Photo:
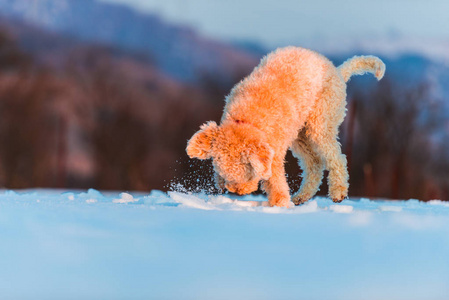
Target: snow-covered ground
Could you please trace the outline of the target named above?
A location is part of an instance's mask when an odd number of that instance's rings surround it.
[[[365,199],[348,200],[336,205],[326,198],[317,198],[302,206],[291,209],[267,207],[263,196],[249,196],[236,200],[228,196],[208,196],[203,194],[163,193],[155,190],[150,195],[134,194],[108,194],[89,189],[89,192],[62,193],[58,191],[28,191],[20,192],[4,191],[0,195],[0,299],[247,299],[427,299],[449,299],[449,203],[433,201],[426,203],[415,201],[372,201]]]

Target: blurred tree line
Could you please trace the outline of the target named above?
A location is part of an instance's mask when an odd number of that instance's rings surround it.
[[[188,166],[180,166],[175,170],[174,162],[185,155],[184,148],[189,135],[207,118],[218,118],[222,109],[208,95],[216,96],[215,88],[209,94],[198,88],[180,84],[161,74],[149,63],[116,55],[109,49],[98,46],[79,47],[66,54],[63,64],[54,67],[23,52],[8,33],[0,31],[0,185],[6,188],[50,187],[79,188],[93,187],[100,189],[137,190],[163,189],[176,172],[185,172]]]
[[[447,122],[442,101],[435,99],[431,92],[431,85],[427,82],[404,89],[387,76],[378,83],[374,93],[364,94],[358,91],[350,97],[348,115],[342,130],[343,149],[348,156],[348,160],[351,176],[351,190],[352,194],[370,197],[380,197],[398,199],[449,199],[449,178],[446,170],[449,164],[447,147],[444,142],[448,137],[445,127]]]
[[[199,186],[198,180],[203,183],[212,181],[210,162],[189,161],[185,153],[186,142],[204,121],[220,119],[225,96],[231,88],[215,80],[213,74],[204,74],[201,87],[182,84],[159,72],[151,62],[130,56],[115,54],[113,50],[100,46],[75,47],[66,53],[61,63],[53,65],[22,51],[12,36],[4,31],[0,31],[0,186],[7,188],[54,187],[65,188],[89,188],[123,190],[136,190],[167,189],[171,180],[181,183],[187,191]],[[429,101],[429,85],[425,83],[405,90],[387,77],[378,84],[373,93],[354,92],[348,99],[348,115],[341,129],[342,149],[347,154],[351,177],[350,195],[358,196],[396,198],[449,199],[448,154],[449,142],[434,143],[432,134],[445,122],[438,101]],[[294,158],[288,154],[286,167],[292,190],[298,189],[300,171]],[[242,70],[235,75],[235,83],[252,70]],[[326,193],[325,182],[321,192]]]

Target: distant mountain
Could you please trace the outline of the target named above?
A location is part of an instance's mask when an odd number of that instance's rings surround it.
[[[202,78],[207,77],[221,83],[229,84],[234,82],[257,63],[257,59],[252,55],[229,45],[201,37],[190,28],[168,24],[155,15],[143,14],[133,10],[125,6],[110,4],[93,0],[41,0],[37,1],[23,0],[0,0],[0,11],[3,15],[27,22],[48,30],[73,36],[90,41],[105,43],[143,54],[150,58],[164,71],[178,79],[190,82],[199,82]]]
[[[269,51],[267,46],[259,42],[251,40],[235,40],[231,42],[233,46],[239,49],[252,54],[253,55],[259,57],[266,55]]]
[[[412,54],[418,56],[422,56],[430,60],[449,65],[449,39],[434,38],[428,37],[417,37],[405,36],[398,33],[383,35],[370,35],[353,37],[349,36],[344,38],[338,37],[326,37],[303,39],[298,41],[299,45],[316,50],[327,55],[338,55],[350,53],[378,53],[391,58],[398,57],[404,55]]]

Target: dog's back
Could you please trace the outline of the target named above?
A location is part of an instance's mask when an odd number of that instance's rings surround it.
[[[288,141],[296,137],[299,128],[303,126],[322,88],[329,69],[335,67],[327,58],[313,51],[297,47],[286,47],[277,50],[264,57],[251,74],[234,87],[227,99],[223,120],[230,119],[246,121],[262,129],[269,136],[278,140]]]

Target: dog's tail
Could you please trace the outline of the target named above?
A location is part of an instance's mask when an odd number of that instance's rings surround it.
[[[356,75],[362,75],[368,72],[371,73],[379,80],[384,76],[385,70],[385,64],[378,57],[372,56],[355,56],[345,61],[342,65],[341,64],[338,68],[345,82],[348,82],[351,76]]]

